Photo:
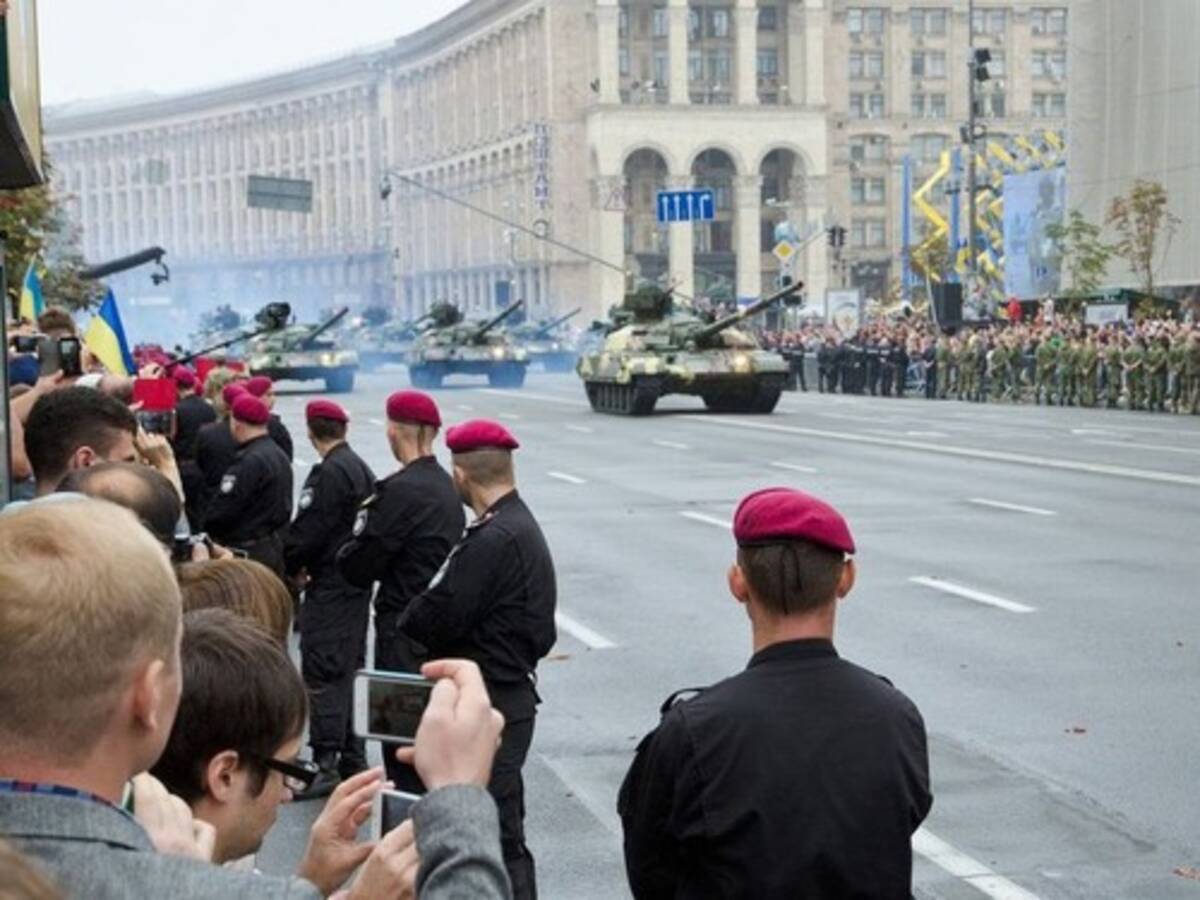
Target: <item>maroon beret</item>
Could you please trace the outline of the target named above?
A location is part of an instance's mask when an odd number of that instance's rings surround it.
[[[386,405],[386,414],[391,421],[403,421],[440,427],[442,423],[439,411],[435,402],[428,394],[413,390],[402,390],[389,395]]]
[[[258,398],[244,392],[234,400],[231,410],[233,418],[244,423],[254,425],[265,425],[269,422],[270,411],[266,404]]]
[[[734,517],[733,530],[735,539],[740,547],[789,541],[805,541],[850,554],[855,553],[855,544],[845,519],[831,506],[818,498],[790,488],[776,487],[757,491],[744,498],[739,505]]]
[[[322,398],[308,402],[305,412],[307,421],[316,418],[326,419],[343,423],[349,423],[349,417],[346,411],[336,403]]]
[[[178,365],[173,369],[172,376],[177,387],[185,389],[196,387],[197,379],[195,374],[190,368],[185,365]]]
[[[273,389],[273,382],[268,376],[259,375],[249,378],[244,384],[246,391],[253,396],[260,398],[264,396]]]
[[[446,436],[446,444],[453,453],[463,453],[483,449],[516,450],[520,445],[511,433],[501,425],[493,421],[479,419],[466,422],[448,429]]]
[[[226,406],[231,408],[235,400],[239,397],[247,393],[243,382],[231,382],[222,389],[222,399]]]

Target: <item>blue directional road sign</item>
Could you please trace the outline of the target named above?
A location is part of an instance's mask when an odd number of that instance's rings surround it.
[[[657,191],[657,218],[658,222],[709,221],[715,219],[715,197],[713,189],[696,189],[694,190],[666,191]]]

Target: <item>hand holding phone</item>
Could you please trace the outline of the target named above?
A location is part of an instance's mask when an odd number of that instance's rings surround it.
[[[355,676],[355,732],[361,737],[396,743],[413,743],[420,721],[433,689],[433,683],[417,675],[384,671],[362,670]]]
[[[411,818],[412,807],[421,799],[420,795],[392,790],[381,790],[375,798],[373,813],[373,838],[378,840],[398,827],[404,822]]]

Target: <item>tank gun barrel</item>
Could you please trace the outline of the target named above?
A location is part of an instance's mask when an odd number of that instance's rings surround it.
[[[305,337],[301,343],[301,348],[309,348],[320,336],[333,327],[345,317],[349,312],[350,307],[346,306],[338,311],[328,320],[314,329],[310,334]]]
[[[477,328],[473,335],[474,340],[480,339],[511,315],[524,306],[524,300],[518,300],[503,310],[493,318],[485,322]]]
[[[280,330],[286,323],[291,314],[291,307],[286,303],[270,303],[257,313],[256,319],[261,324],[258,328],[238,334],[213,345],[186,354],[175,362],[179,364],[186,364],[197,358],[268,333]]]
[[[803,288],[803,282],[798,281],[772,294],[758,300],[746,307],[732,314],[703,327],[695,333],[694,340],[698,343],[702,343],[714,337],[719,333],[765,310],[777,302],[798,292]]]
[[[535,334],[539,338],[548,336],[553,331],[560,326],[568,321],[582,311],[582,307],[576,307],[575,309],[560,317],[545,324],[538,329]]]

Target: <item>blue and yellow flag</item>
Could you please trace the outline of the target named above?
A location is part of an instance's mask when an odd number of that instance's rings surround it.
[[[36,260],[31,260],[22,283],[18,313],[20,318],[35,322],[38,316],[44,311],[45,305],[40,280],[36,271]]]
[[[88,348],[104,365],[110,373],[122,375],[133,375],[137,370],[130,351],[113,292],[110,289],[97,313],[92,319],[84,336],[84,342]]]

